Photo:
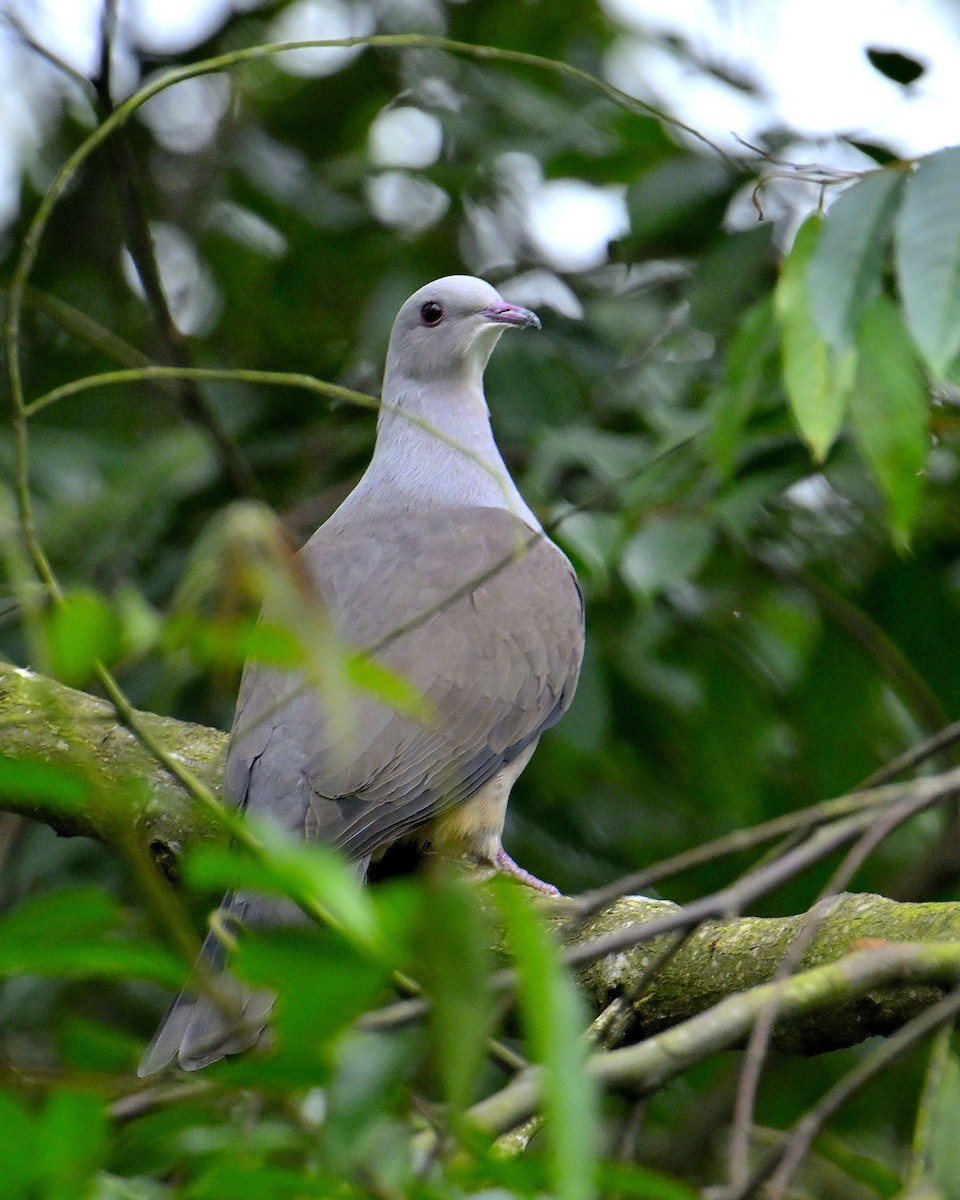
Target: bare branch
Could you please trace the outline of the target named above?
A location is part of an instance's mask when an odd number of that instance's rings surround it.
[[[804,1115],[779,1147],[769,1154],[753,1176],[743,1187],[725,1195],[723,1200],[749,1200],[769,1180],[767,1194],[771,1200],[782,1200],[792,1178],[815,1139],[829,1121],[854,1094],[906,1052],[914,1048],[938,1029],[954,1021],[960,1011],[960,989],[955,989],[903,1027],[876,1051],[850,1071],[825,1093],[819,1102]]]
[[[935,988],[949,987],[960,980],[960,941],[939,945],[887,945],[850,954],[839,961],[800,973],[786,982],[761,985],[730,996],[697,1015],[637,1045],[592,1056],[587,1068],[600,1085],[640,1094],[651,1092],[709,1055],[741,1044],[761,1012],[775,997],[781,1022],[818,1025],[831,1020],[836,1009],[851,1009],[880,988],[907,984],[912,991],[921,983],[930,998],[938,996]],[[539,1106],[543,1075],[538,1067],[521,1073],[503,1089],[473,1106],[468,1115],[481,1127],[497,1134],[524,1123]],[[956,992],[949,993],[948,1001],[939,1001],[911,1026],[905,1026],[897,1048],[904,1049],[903,1043],[915,1044],[921,1022],[925,1034],[946,1019],[945,1006],[953,1013],[959,1005]]]

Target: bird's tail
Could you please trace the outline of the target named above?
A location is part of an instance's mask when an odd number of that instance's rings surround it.
[[[160,1070],[176,1058],[184,1070],[197,1070],[225,1056],[251,1048],[263,1038],[275,997],[269,989],[254,989],[242,983],[226,970],[226,952],[222,930],[232,931],[237,924],[275,924],[291,918],[279,907],[289,903],[238,893],[224,898],[202,947],[195,969],[195,976],[175,999],[143,1055],[138,1068],[138,1075],[144,1077]]]

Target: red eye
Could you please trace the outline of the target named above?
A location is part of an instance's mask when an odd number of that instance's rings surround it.
[[[444,314],[443,307],[438,303],[434,301],[427,301],[421,306],[420,313],[420,319],[422,324],[429,327],[433,327],[437,325],[442,321]]]

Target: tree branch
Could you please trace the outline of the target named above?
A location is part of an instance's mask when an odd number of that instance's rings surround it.
[[[9,763],[44,763],[79,781],[84,792],[80,803],[68,805],[28,787],[20,792],[0,774],[0,808],[45,822],[63,834],[87,836],[118,848],[127,846],[131,828],[171,876],[184,849],[205,840],[224,840],[227,830],[195,802],[117,718],[111,704],[21,668],[0,662],[0,755]],[[654,1038],[741,993],[768,986],[807,916],[703,920],[672,952],[684,909],[667,902],[626,896],[580,924],[570,935],[578,976],[598,1012],[615,1003],[629,1018],[628,1039]],[[817,991],[820,1001],[790,1004],[801,977],[844,958],[855,944],[871,941],[925,943],[935,956],[945,943],[960,943],[960,903],[902,904],[876,896],[856,894],[840,898],[824,916],[799,966],[803,974],[783,985],[790,1019],[778,1021],[774,1040],[780,1049],[805,1054],[846,1046],[895,1029],[941,996],[942,968],[918,970],[917,981],[876,987],[850,990],[841,971],[836,988]],[[208,787],[218,791],[226,747],[224,732],[144,712],[139,720]],[[425,1001],[408,1001],[367,1019],[372,1027],[400,1024],[423,1015]],[[561,929],[567,924],[574,902],[559,906],[555,920]],[[663,965],[652,978],[648,965],[664,957]],[[906,962],[926,961],[918,950]],[[592,947],[615,948],[599,957]],[[917,782],[933,789],[934,776]]]
[[[66,804],[55,792],[48,796],[34,787],[2,786],[0,808],[46,823],[65,836],[82,835],[123,850],[132,828],[167,873],[173,875],[184,848],[204,840],[224,840],[226,830],[188,795],[171,774],[148,753],[133,733],[117,721],[114,705],[32,672],[0,661],[0,756],[15,763],[46,763],[78,783],[80,801]],[[226,735],[221,731],[149,713],[141,713],[143,725],[214,792],[219,790],[226,748]]]
[[[753,1023],[772,1001],[778,1004],[783,1028],[796,1024],[828,1025],[836,1008],[851,1008],[887,990],[895,993],[900,985],[915,993],[918,979],[930,997],[938,997],[960,979],[960,942],[939,945],[885,945],[852,953],[839,961],[805,971],[784,982],[761,985],[731,994],[714,1006],[637,1045],[594,1055],[588,1060],[588,1071],[600,1084],[639,1094],[652,1092],[689,1067],[716,1052],[742,1044]],[[467,1114],[481,1127],[500,1134],[523,1122],[539,1107],[542,1085],[542,1069],[533,1066],[514,1078],[505,1088],[475,1105]],[[740,962],[751,959],[749,950],[738,957]],[[944,1020],[936,1010],[931,1010],[936,1021]]]
[[[578,969],[578,977],[598,1009],[609,1005],[617,996],[638,996],[630,1003],[634,1020],[628,1036],[631,1041],[649,1038],[714,1006],[734,993],[768,985],[774,978],[779,964],[808,916],[804,915],[772,918],[746,917],[731,921],[706,923],[697,928],[654,978],[637,990],[650,962],[672,943],[675,935],[670,933]],[[871,894],[850,894],[837,899],[823,918],[798,968],[804,972],[840,961],[855,945],[869,942],[960,943],[960,903],[902,904]],[[831,997],[828,1016],[818,1008],[808,1017],[801,1014],[776,1026],[774,1044],[781,1050],[810,1055],[858,1043],[866,1037],[887,1034],[941,996],[940,989],[924,984],[893,988],[850,998],[840,991]],[[578,946],[637,922],[649,922],[682,910],[669,903],[627,896],[576,933]],[[793,980],[778,986],[794,987]]]

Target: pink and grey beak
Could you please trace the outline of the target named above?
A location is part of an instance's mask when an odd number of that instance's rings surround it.
[[[490,322],[494,324],[524,328],[541,328],[541,321],[535,313],[525,308],[502,301],[499,301],[488,306],[482,311],[482,315]]]

